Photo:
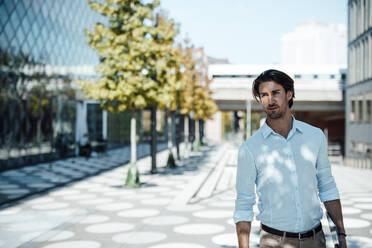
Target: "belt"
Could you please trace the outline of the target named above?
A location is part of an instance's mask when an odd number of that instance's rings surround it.
[[[286,237],[295,238],[301,239],[311,237],[315,235],[315,233],[316,233],[322,230],[322,227],[321,222],[319,225],[312,229],[308,231],[302,233],[286,232],[275,229],[262,224],[261,225],[262,230],[263,230],[271,234],[280,236],[284,236],[284,233]]]

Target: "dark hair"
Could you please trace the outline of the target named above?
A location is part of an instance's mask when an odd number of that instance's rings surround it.
[[[293,93],[292,98],[288,101],[289,107],[290,108],[292,107],[293,103],[293,99],[295,96],[294,86],[294,82],[292,78],[285,73],[277,70],[271,69],[270,69],[263,72],[253,81],[253,85],[252,90],[254,98],[258,101],[260,97],[259,92],[259,85],[262,83],[272,81],[281,85],[285,90],[285,92],[291,91]]]

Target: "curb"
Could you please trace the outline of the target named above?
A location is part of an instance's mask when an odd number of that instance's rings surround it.
[[[189,203],[193,197],[195,197],[211,175],[217,166],[216,165],[217,161],[221,161],[221,158],[225,155],[222,151],[224,150],[225,145],[222,146],[217,148],[217,150],[213,151],[209,154],[206,156],[208,156],[210,161],[206,162],[206,163],[199,171],[198,175],[193,178],[185,187],[185,188],[182,193],[173,200],[170,204],[171,205],[185,205]],[[216,154],[219,156],[212,156]]]

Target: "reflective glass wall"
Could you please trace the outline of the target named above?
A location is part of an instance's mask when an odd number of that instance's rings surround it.
[[[104,113],[97,102],[87,101],[74,83],[76,79],[95,79],[94,67],[99,61],[95,51],[86,44],[84,29],[92,29],[95,23],[106,23],[104,17],[90,9],[86,0],[0,0],[0,171],[75,155],[82,140],[87,135],[90,142],[94,142],[100,139],[106,139],[109,147],[113,148],[129,144],[130,122],[130,113],[122,113],[118,115]],[[137,117],[137,130],[140,142],[149,142],[150,136],[148,130],[143,130],[142,121],[149,122],[149,117],[147,111],[139,111]],[[159,137],[158,141],[164,143],[165,137],[164,125],[165,115],[160,113],[157,126]]]
[[[90,9],[85,0],[0,0],[0,146],[0,170],[18,167],[22,165],[35,163],[72,155],[76,145],[75,137],[76,121],[76,103],[83,98],[73,83],[75,79],[94,77],[93,67],[98,61],[96,54],[85,42],[84,29],[91,29],[96,22],[104,22],[101,16]],[[99,135],[99,126],[89,127],[94,135]],[[101,118],[95,109],[88,110],[95,115],[88,118]]]

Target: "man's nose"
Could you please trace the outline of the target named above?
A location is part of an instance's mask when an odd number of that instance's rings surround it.
[[[272,95],[269,95],[268,98],[268,103],[271,104],[274,102],[274,99]]]

